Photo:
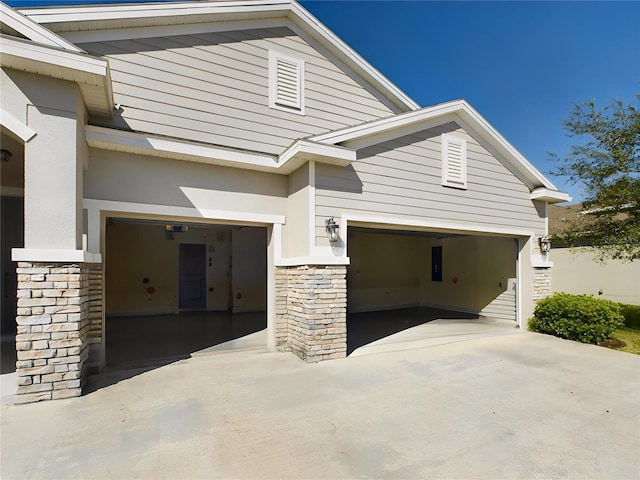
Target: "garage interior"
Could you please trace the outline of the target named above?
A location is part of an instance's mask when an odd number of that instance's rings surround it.
[[[516,327],[516,299],[517,243],[513,238],[423,231],[404,231],[355,226],[348,226],[348,253],[351,261],[347,269],[347,355],[367,344],[401,331],[438,319],[476,319],[484,316]]]
[[[266,329],[266,268],[267,234],[265,227],[219,225],[119,218],[108,218],[106,230],[105,271],[105,353],[107,367],[128,368],[169,359],[185,358],[200,350]]]

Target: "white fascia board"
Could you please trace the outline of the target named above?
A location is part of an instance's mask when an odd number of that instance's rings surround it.
[[[241,151],[220,147],[199,144],[187,141],[156,136],[148,134],[123,131],[114,129],[89,125],[85,129],[85,137],[89,147],[138,154],[143,154],[196,162],[282,174],[288,174],[310,160],[341,166],[346,166],[356,159],[356,152],[347,148],[305,141],[297,141],[278,157],[254,152]]]
[[[83,52],[83,50],[47,29],[0,1],[0,6],[1,22],[25,37],[34,42],[49,46],[60,48],[76,52]]]
[[[360,140],[364,138],[378,135],[420,123],[457,112],[461,107],[462,100],[453,101],[402,114],[392,116],[358,125],[313,136],[308,138],[311,141],[334,144],[343,143],[348,143]]]
[[[113,112],[113,99],[109,66],[107,60],[83,53],[73,52],[54,47],[39,44],[5,35],[0,35],[0,65],[5,67],[77,83],[83,96],[87,110],[97,115],[110,117]],[[100,91],[99,95],[95,93],[96,89]]]
[[[0,35],[0,43],[2,47],[0,55],[2,66],[9,66],[11,69],[11,63],[16,62],[20,59],[30,60],[36,62],[55,66],[62,69],[78,71],[90,76],[94,76],[100,78],[100,80],[94,79],[92,84],[101,85],[108,76],[108,64],[107,60],[89,55],[84,53],[74,52],[70,52],[62,49],[34,43],[29,41],[5,35]]]
[[[410,98],[375,68],[352,49],[308,11],[295,2],[291,2],[291,10],[293,15],[292,20],[308,31],[315,32],[319,37],[340,53],[338,54],[347,60],[347,64],[355,65],[359,73],[364,75],[365,79],[379,90],[391,95],[395,100],[395,104],[405,109],[414,111],[420,109],[420,106]]]
[[[101,263],[101,254],[92,253],[82,250],[46,249],[12,248],[12,261],[19,262],[48,262],[81,263]]]
[[[488,226],[473,224],[464,224],[452,222],[427,220],[417,220],[398,217],[376,216],[346,213],[341,216],[350,225],[381,228],[410,230],[414,228],[426,231],[463,234],[477,234],[496,235],[512,237],[532,237],[535,233],[531,230],[497,226]]]
[[[468,125],[504,157],[518,171],[531,181],[535,185],[540,185],[550,190],[558,189],[521,154],[492,126],[474,109],[465,100],[455,100],[418,110],[348,128],[310,137],[312,141],[334,144],[357,144],[367,138],[376,137],[376,141],[397,137],[408,134],[408,129],[414,130],[422,128],[429,128],[434,125],[434,121],[448,122],[457,117]]]
[[[531,200],[535,200],[544,201],[550,203],[570,202],[572,199],[567,192],[564,192],[540,187],[542,188],[537,188],[531,192]]]
[[[350,264],[350,257],[324,256],[305,256],[301,257],[278,258],[275,262],[275,266],[289,267],[292,266],[319,265],[327,265],[342,266]]]
[[[194,17],[206,15],[215,15],[241,13],[271,12],[279,10],[288,11],[291,2],[287,0],[267,1],[235,2],[178,2],[149,4],[135,3],[116,5],[105,5],[53,8],[42,7],[19,9],[21,13],[39,24],[48,25],[55,31],[63,31],[61,27],[67,24],[80,24],[84,22],[97,22],[128,20],[129,27],[150,26],[158,23],[159,18],[171,18],[176,17],[175,21],[163,22],[169,24],[177,24],[184,23],[184,19],[178,21],[177,17]],[[89,30],[94,28],[91,24],[87,23],[85,27],[78,25],[80,29]]]
[[[281,169],[288,172],[293,171],[308,161],[314,161],[322,163],[340,166],[347,166],[356,160],[356,152],[351,149],[339,146],[330,145],[304,140],[298,140],[285,150],[278,158],[278,163]]]
[[[32,138],[36,136],[36,132],[5,110],[1,108],[0,113],[0,125],[22,141],[24,143],[29,142]]]
[[[136,154],[143,153],[152,156],[168,156],[175,159],[188,159],[216,165],[229,166],[267,171],[277,171],[278,167],[275,157],[270,155],[232,150],[219,147],[203,145],[181,140],[160,137],[147,134],[122,131],[105,127],[87,126],[85,130],[86,140],[89,146],[102,149],[123,151]]]

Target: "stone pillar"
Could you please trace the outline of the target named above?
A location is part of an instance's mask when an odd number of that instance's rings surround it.
[[[551,295],[551,269],[546,267],[533,267],[533,293],[532,297],[534,302],[536,302]]]
[[[276,282],[277,310],[284,313],[277,314],[276,334],[278,347],[283,350],[290,351],[309,363],[345,357],[347,348],[346,313],[346,266],[300,266],[282,269],[277,273]],[[286,301],[283,291],[286,277]],[[284,325],[286,325],[286,344],[284,340]]]
[[[18,277],[17,330],[16,342],[17,356],[17,381],[18,385],[15,403],[26,403],[71,397],[80,395],[86,371],[87,350],[87,337],[89,329],[89,266],[82,264],[35,263],[19,262],[17,270]]]

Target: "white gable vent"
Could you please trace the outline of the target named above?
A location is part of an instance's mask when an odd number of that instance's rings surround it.
[[[304,61],[288,57],[277,52],[269,51],[269,106],[273,108],[279,109],[301,114],[304,114]]]
[[[467,155],[466,140],[449,134],[442,134],[442,184],[446,186],[465,189],[467,188]]]

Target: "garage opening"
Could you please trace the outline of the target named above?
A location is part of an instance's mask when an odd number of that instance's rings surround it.
[[[424,231],[403,231],[349,226],[348,231],[348,252],[351,262],[347,269],[347,355],[365,345],[403,330],[436,320],[470,320],[487,318],[513,326],[517,326],[516,301],[517,243],[514,238]]]
[[[185,358],[208,349],[221,350],[232,341],[249,337],[248,345],[261,344],[266,349],[267,232],[265,227],[219,225],[119,218],[108,218],[106,227],[105,272],[105,353],[107,367],[132,367],[170,359]]]

